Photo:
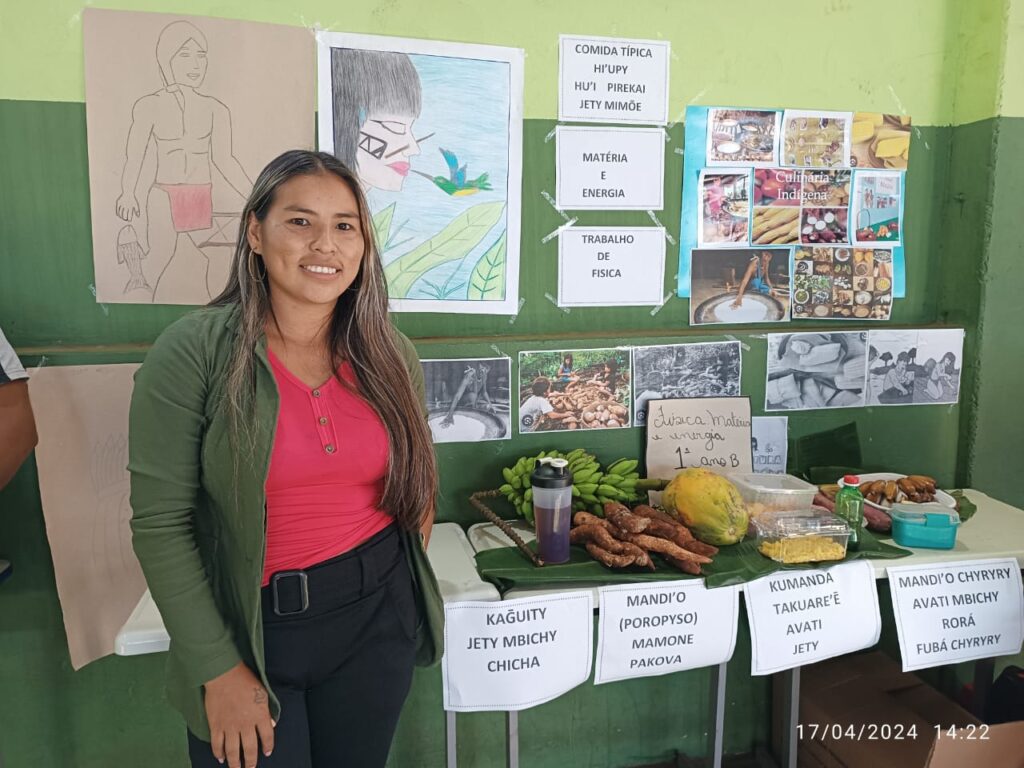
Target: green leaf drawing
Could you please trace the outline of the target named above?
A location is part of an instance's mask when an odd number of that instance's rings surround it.
[[[503,231],[497,240],[482,256],[475,266],[471,275],[467,299],[472,300],[484,301],[491,300],[503,300],[505,291],[506,249],[506,231]]]
[[[417,280],[431,270],[442,264],[461,259],[478,245],[481,240],[500,218],[504,209],[504,202],[498,201],[476,205],[457,216],[436,235],[422,243],[408,253],[393,261],[384,268],[389,285],[389,293],[392,298],[405,298]]]
[[[396,203],[393,203],[372,216],[372,221],[377,246],[381,251],[385,250],[390,236],[390,231],[395,210]]]
[[[432,294],[433,298],[441,298],[441,288],[434,283],[427,280],[423,280],[424,284],[429,290],[428,292]]]
[[[438,300],[446,300],[466,286],[466,282],[461,282],[453,286],[449,286],[449,281],[446,281],[444,285],[439,286],[429,280],[423,279],[421,284],[424,286],[423,291],[429,294],[430,298]]]

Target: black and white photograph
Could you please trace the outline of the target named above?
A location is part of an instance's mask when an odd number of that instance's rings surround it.
[[[639,426],[646,425],[647,403],[652,399],[709,397],[735,397],[740,395],[741,355],[739,342],[715,342],[642,347],[634,349],[634,423]]]
[[[962,367],[964,333],[962,329],[943,329],[939,330],[890,330],[870,332],[868,339],[868,405],[956,404],[959,400],[960,378]]]
[[[867,332],[769,334],[768,339],[768,352],[765,411],[773,411],[827,409],[863,406],[865,402],[865,386],[867,355]]]
[[[510,357],[422,360],[429,423],[434,443],[471,442],[511,439],[510,418]]]

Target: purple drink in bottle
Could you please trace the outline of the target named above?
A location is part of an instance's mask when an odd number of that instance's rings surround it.
[[[572,494],[573,476],[565,459],[555,458],[543,458],[538,460],[531,476],[532,494],[537,540],[537,551],[540,558],[550,565],[569,561],[569,534],[572,512]]]

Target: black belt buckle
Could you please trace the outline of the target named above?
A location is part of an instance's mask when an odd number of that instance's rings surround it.
[[[304,571],[298,570],[284,571],[276,573],[272,576],[271,583],[274,613],[278,616],[283,616],[297,615],[305,612],[309,606],[308,577]],[[283,611],[280,607],[279,585],[284,579],[297,577],[299,581],[301,607],[296,610]]]

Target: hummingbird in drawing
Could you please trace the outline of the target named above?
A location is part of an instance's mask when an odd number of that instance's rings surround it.
[[[447,178],[440,175],[434,176],[418,171],[412,171],[430,180],[440,189],[450,196],[466,196],[474,194],[482,190],[492,190],[491,186],[488,180],[488,173],[483,173],[476,178],[471,180],[467,179],[466,165],[459,166],[458,157],[451,151],[441,148],[440,151],[448,167],[449,174]]]

